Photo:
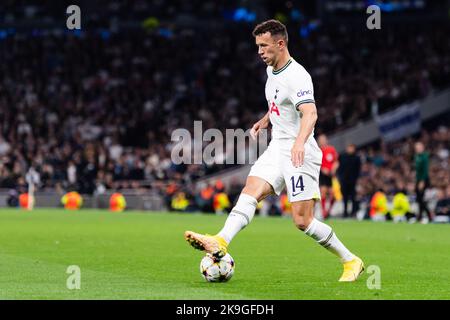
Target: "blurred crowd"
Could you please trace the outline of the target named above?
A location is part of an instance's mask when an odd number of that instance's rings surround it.
[[[365,148],[360,151],[362,162],[361,170],[357,190],[359,197],[363,198],[381,189],[386,193],[392,195],[398,190],[406,190],[408,194],[414,194],[415,184],[414,149],[415,142],[419,140],[423,142],[427,151],[430,155],[429,170],[430,185],[438,189],[445,189],[450,183],[450,159],[449,155],[450,149],[450,130],[448,126],[440,126],[434,130],[430,131],[423,130],[418,139],[410,138],[398,142],[387,144],[381,144],[379,150],[374,150],[374,148]]]
[[[258,56],[251,34],[253,24],[233,23],[225,26],[213,25],[208,30],[173,26],[164,32],[159,29],[139,28],[130,32],[39,32],[10,34],[0,38],[0,188],[15,188],[26,185],[25,176],[31,166],[37,171],[37,189],[76,190],[83,194],[100,193],[108,189],[156,189],[165,195],[172,185],[190,187],[196,179],[228,167],[220,164],[176,165],[170,160],[172,132],[179,127],[193,131],[193,120],[202,120],[203,131],[209,128],[227,129],[248,128],[266,112],[264,89],[266,77],[265,66]],[[450,85],[449,25],[407,26],[373,32],[353,30],[351,26],[321,27],[306,37],[301,37],[295,24],[288,24],[290,35],[290,52],[312,75],[319,115],[317,131],[331,134],[409,101],[422,98]],[[388,192],[410,173],[406,159],[410,156],[408,147],[402,146],[376,152],[370,148],[364,151],[359,196],[364,197],[382,184]],[[219,18],[219,13],[205,5],[201,9]],[[120,12],[120,1],[115,3],[109,10]],[[171,5],[160,13],[170,16]],[[441,175],[433,175],[437,182],[444,181]],[[145,6],[143,0],[135,3]]]
[[[382,143],[357,150],[350,144],[345,151],[339,155],[339,167],[333,180],[333,192],[335,201],[330,216],[339,216],[363,219],[405,221],[427,221],[450,222],[450,128],[445,125],[438,125],[436,129],[422,130],[420,135],[388,144]],[[175,184],[170,185],[166,191],[166,206],[175,211],[197,211],[223,213],[232,209],[234,202],[241,192],[243,185],[234,181],[226,190],[219,179],[214,182],[204,185],[197,193],[193,189],[179,187]],[[427,184],[423,197],[430,215],[424,216],[419,205],[417,189],[418,169],[415,158],[419,141],[425,148],[424,152],[429,160],[425,169]],[[257,214],[290,216],[290,205],[285,191],[280,197],[270,196],[258,204]],[[354,184],[355,195],[354,199],[347,199],[345,194],[348,182]],[[316,207],[316,214],[320,217],[324,216],[319,202]],[[349,209],[344,208],[344,201],[348,203]],[[443,117],[443,123],[450,115]]]
[[[450,216],[450,208],[449,204],[450,194],[450,127],[446,123],[429,130],[422,130],[421,135],[396,142],[387,144],[381,143],[377,151],[371,147],[360,150],[362,164],[356,190],[359,201],[366,204],[370,218],[380,214],[383,220],[386,215],[392,219],[400,212],[407,216],[413,212],[412,218],[419,217],[419,221],[425,217],[428,221],[439,215]],[[421,177],[417,155],[418,141],[426,148],[423,152],[427,156],[426,175]],[[424,192],[418,192],[419,179],[423,181]],[[427,210],[421,207],[421,202],[427,203]],[[443,117],[441,123],[448,121],[448,115]],[[376,203],[380,198],[381,205]],[[427,211],[427,217],[422,215]]]

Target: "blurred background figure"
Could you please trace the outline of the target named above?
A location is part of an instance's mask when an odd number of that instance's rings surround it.
[[[392,208],[390,213],[393,221],[396,222],[403,222],[411,219],[415,219],[415,215],[411,213],[411,209],[409,199],[407,195],[407,190],[402,187],[394,196],[392,202]]]
[[[324,217],[342,213],[348,217],[366,210],[374,191],[381,187],[390,196],[395,196],[399,182],[403,183],[409,198],[411,212],[427,221],[438,206],[437,191],[450,185],[450,107],[447,102],[450,94],[450,59],[448,1],[405,1],[407,6],[418,6],[411,10],[405,8],[393,12],[383,11],[383,29],[374,31],[361,28],[354,18],[365,16],[365,11],[352,5],[345,9],[333,1],[287,1],[285,6],[275,6],[266,1],[184,1],[182,6],[170,1],[132,1],[110,0],[107,6],[95,1],[83,1],[83,28],[72,33],[62,22],[65,1],[0,1],[0,126],[0,196],[6,205],[18,206],[18,195],[28,192],[26,174],[32,166],[40,178],[35,184],[36,198],[42,207],[58,204],[62,194],[75,190],[84,196],[86,205],[101,204],[108,208],[109,195],[117,190],[147,199],[127,202],[127,209],[156,210],[172,210],[172,198],[181,190],[189,202],[188,211],[214,212],[214,191],[208,188],[199,196],[201,182],[214,182],[223,175],[227,177],[224,190],[233,206],[243,186],[238,164],[221,164],[219,159],[245,159],[247,147],[218,152],[215,163],[173,164],[171,133],[180,128],[191,130],[195,120],[202,120],[203,131],[213,127],[225,133],[227,129],[248,129],[265,109],[266,100],[261,91],[267,76],[254,47],[249,41],[256,22],[267,17],[282,17],[289,31],[292,55],[301,57],[301,62],[313,77],[318,115],[317,132],[326,134],[317,138],[322,145],[333,145],[340,154],[324,154],[324,162],[331,156],[331,166],[324,163],[321,178],[323,203],[317,203],[317,217],[322,209]],[[416,131],[389,141],[367,124],[386,114],[412,104],[418,104],[421,111]],[[351,165],[345,165],[347,154],[344,141],[355,143],[362,164],[354,193]],[[425,144],[428,157],[417,156],[419,172],[428,172],[429,188],[422,177],[417,183],[414,168],[414,145],[418,140]],[[340,162],[337,175],[346,206],[334,202],[332,195],[334,158]],[[193,156],[195,151],[189,143],[182,149]],[[362,127],[371,139],[358,137]],[[103,201],[90,201],[91,197],[103,196]],[[43,203],[50,193],[55,198]]]
[[[290,206],[290,204],[287,199],[287,195],[283,192],[279,197],[274,195],[270,195],[258,203],[256,209],[255,213],[258,213],[261,217],[273,216],[290,215],[290,210],[285,207],[286,211],[283,211],[283,204]]]
[[[328,218],[334,202],[335,201],[332,188],[332,179],[336,177],[336,172],[339,166],[338,155],[336,149],[332,146],[328,144],[328,140],[326,134],[321,134],[318,138],[318,144],[322,152],[322,163],[320,175],[319,180],[320,189],[321,193],[321,199],[322,215],[324,219]]]
[[[361,166],[361,162],[360,158],[356,153],[356,146],[352,144],[347,145],[345,153],[339,156],[339,160],[338,177],[340,183],[343,200],[344,207],[343,218],[354,217],[358,209],[358,204],[356,194],[356,185],[358,178],[360,174]],[[351,203],[351,211],[349,215],[348,208],[348,204],[349,200]]]
[[[415,152],[415,158],[416,182],[415,188],[416,194],[416,200],[418,204],[418,220],[422,223],[427,223],[432,221],[432,216],[425,198],[425,193],[427,189],[430,185],[429,176],[429,153],[425,151],[424,143],[420,142],[416,142],[414,146]],[[427,218],[423,218],[423,212],[427,213]]]
[[[284,216],[290,216],[292,213],[291,203],[289,202],[287,194],[284,192],[283,192],[280,197],[279,202],[280,200],[280,204],[281,214]]]
[[[172,204],[172,200],[179,188],[178,188],[177,184],[173,182],[169,182],[166,187],[165,190],[164,198],[165,206],[170,210],[174,209],[173,208]]]
[[[126,200],[124,196],[121,193],[117,192],[115,193],[113,193],[110,197],[109,205],[110,207],[110,211],[115,212],[121,212],[125,210],[126,206]]]
[[[78,210],[82,207],[83,203],[83,199],[81,195],[76,191],[72,191],[67,193],[61,198],[61,203],[63,204],[65,209],[70,210]]]
[[[10,207],[18,207],[19,205],[19,198],[20,196],[16,189],[10,189],[8,192],[7,201],[7,205]]]
[[[19,195],[19,204],[22,209],[29,210],[30,206],[30,201],[34,202],[34,200],[33,196],[32,196],[27,193],[23,193]]]
[[[214,189],[215,193],[213,197],[213,208],[215,213],[220,215],[223,214],[228,213],[228,211],[231,207],[231,203],[227,193],[225,192],[225,188],[223,183],[219,178],[215,183],[215,187]]]
[[[185,193],[183,192],[177,192],[173,197],[171,201],[171,205],[172,211],[178,211],[185,212],[189,205],[189,201],[187,198]]]
[[[369,214],[370,218],[374,221],[386,221],[386,217],[388,212],[388,202],[387,197],[383,189],[380,189],[376,192],[375,192],[371,199],[369,209]]]
[[[201,188],[199,193],[196,196],[196,202],[198,207],[200,211],[210,213],[214,212],[213,204],[213,200],[215,192],[215,190],[211,183],[210,185],[209,183],[205,185],[205,186]]]
[[[437,223],[446,223],[450,222],[450,185],[446,187],[448,188],[440,188],[438,192],[438,201],[435,208],[435,216],[433,221]]]

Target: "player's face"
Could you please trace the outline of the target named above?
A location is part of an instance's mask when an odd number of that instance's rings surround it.
[[[258,54],[267,65],[272,66],[276,63],[280,51],[280,47],[279,40],[278,41],[274,38],[273,38],[269,32],[264,33],[255,37],[257,48],[258,46]]]

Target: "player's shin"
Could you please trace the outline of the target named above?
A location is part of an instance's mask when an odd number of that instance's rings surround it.
[[[342,263],[350,261],[355,257],[344,245],[338,238],[330,226],[314,218],[304,232],[315,240],[322,246],[340,258]]]
[[[241,193],[238,200],[236,204],[230,213],[228,217],[222,230],[217,234],[226,240],[229,244],[237,233],[244,228],[250,223],[254,216],[257,204],[257,199],[247,194]]]

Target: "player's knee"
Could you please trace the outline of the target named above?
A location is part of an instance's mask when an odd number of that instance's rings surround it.
[[[300,215],[296,215],[294,216],[293,217],[293,221],[295,225],[299,230],[304,231],[307,229],[312,220],[312,218],[308,216]]]
[[[242,194],[245,194],[251,196],[256,199],[259,200],[260,196],[260,192],[255,187],[251,186],[245,186],[242,190]]]
[[[253,197],[259,201],[263,199],[268,195],[271,193],[271,189],[269,185],[264,181],[257,180],[249,178],[245,186],[242,191],[242,193],[249,195]]]

